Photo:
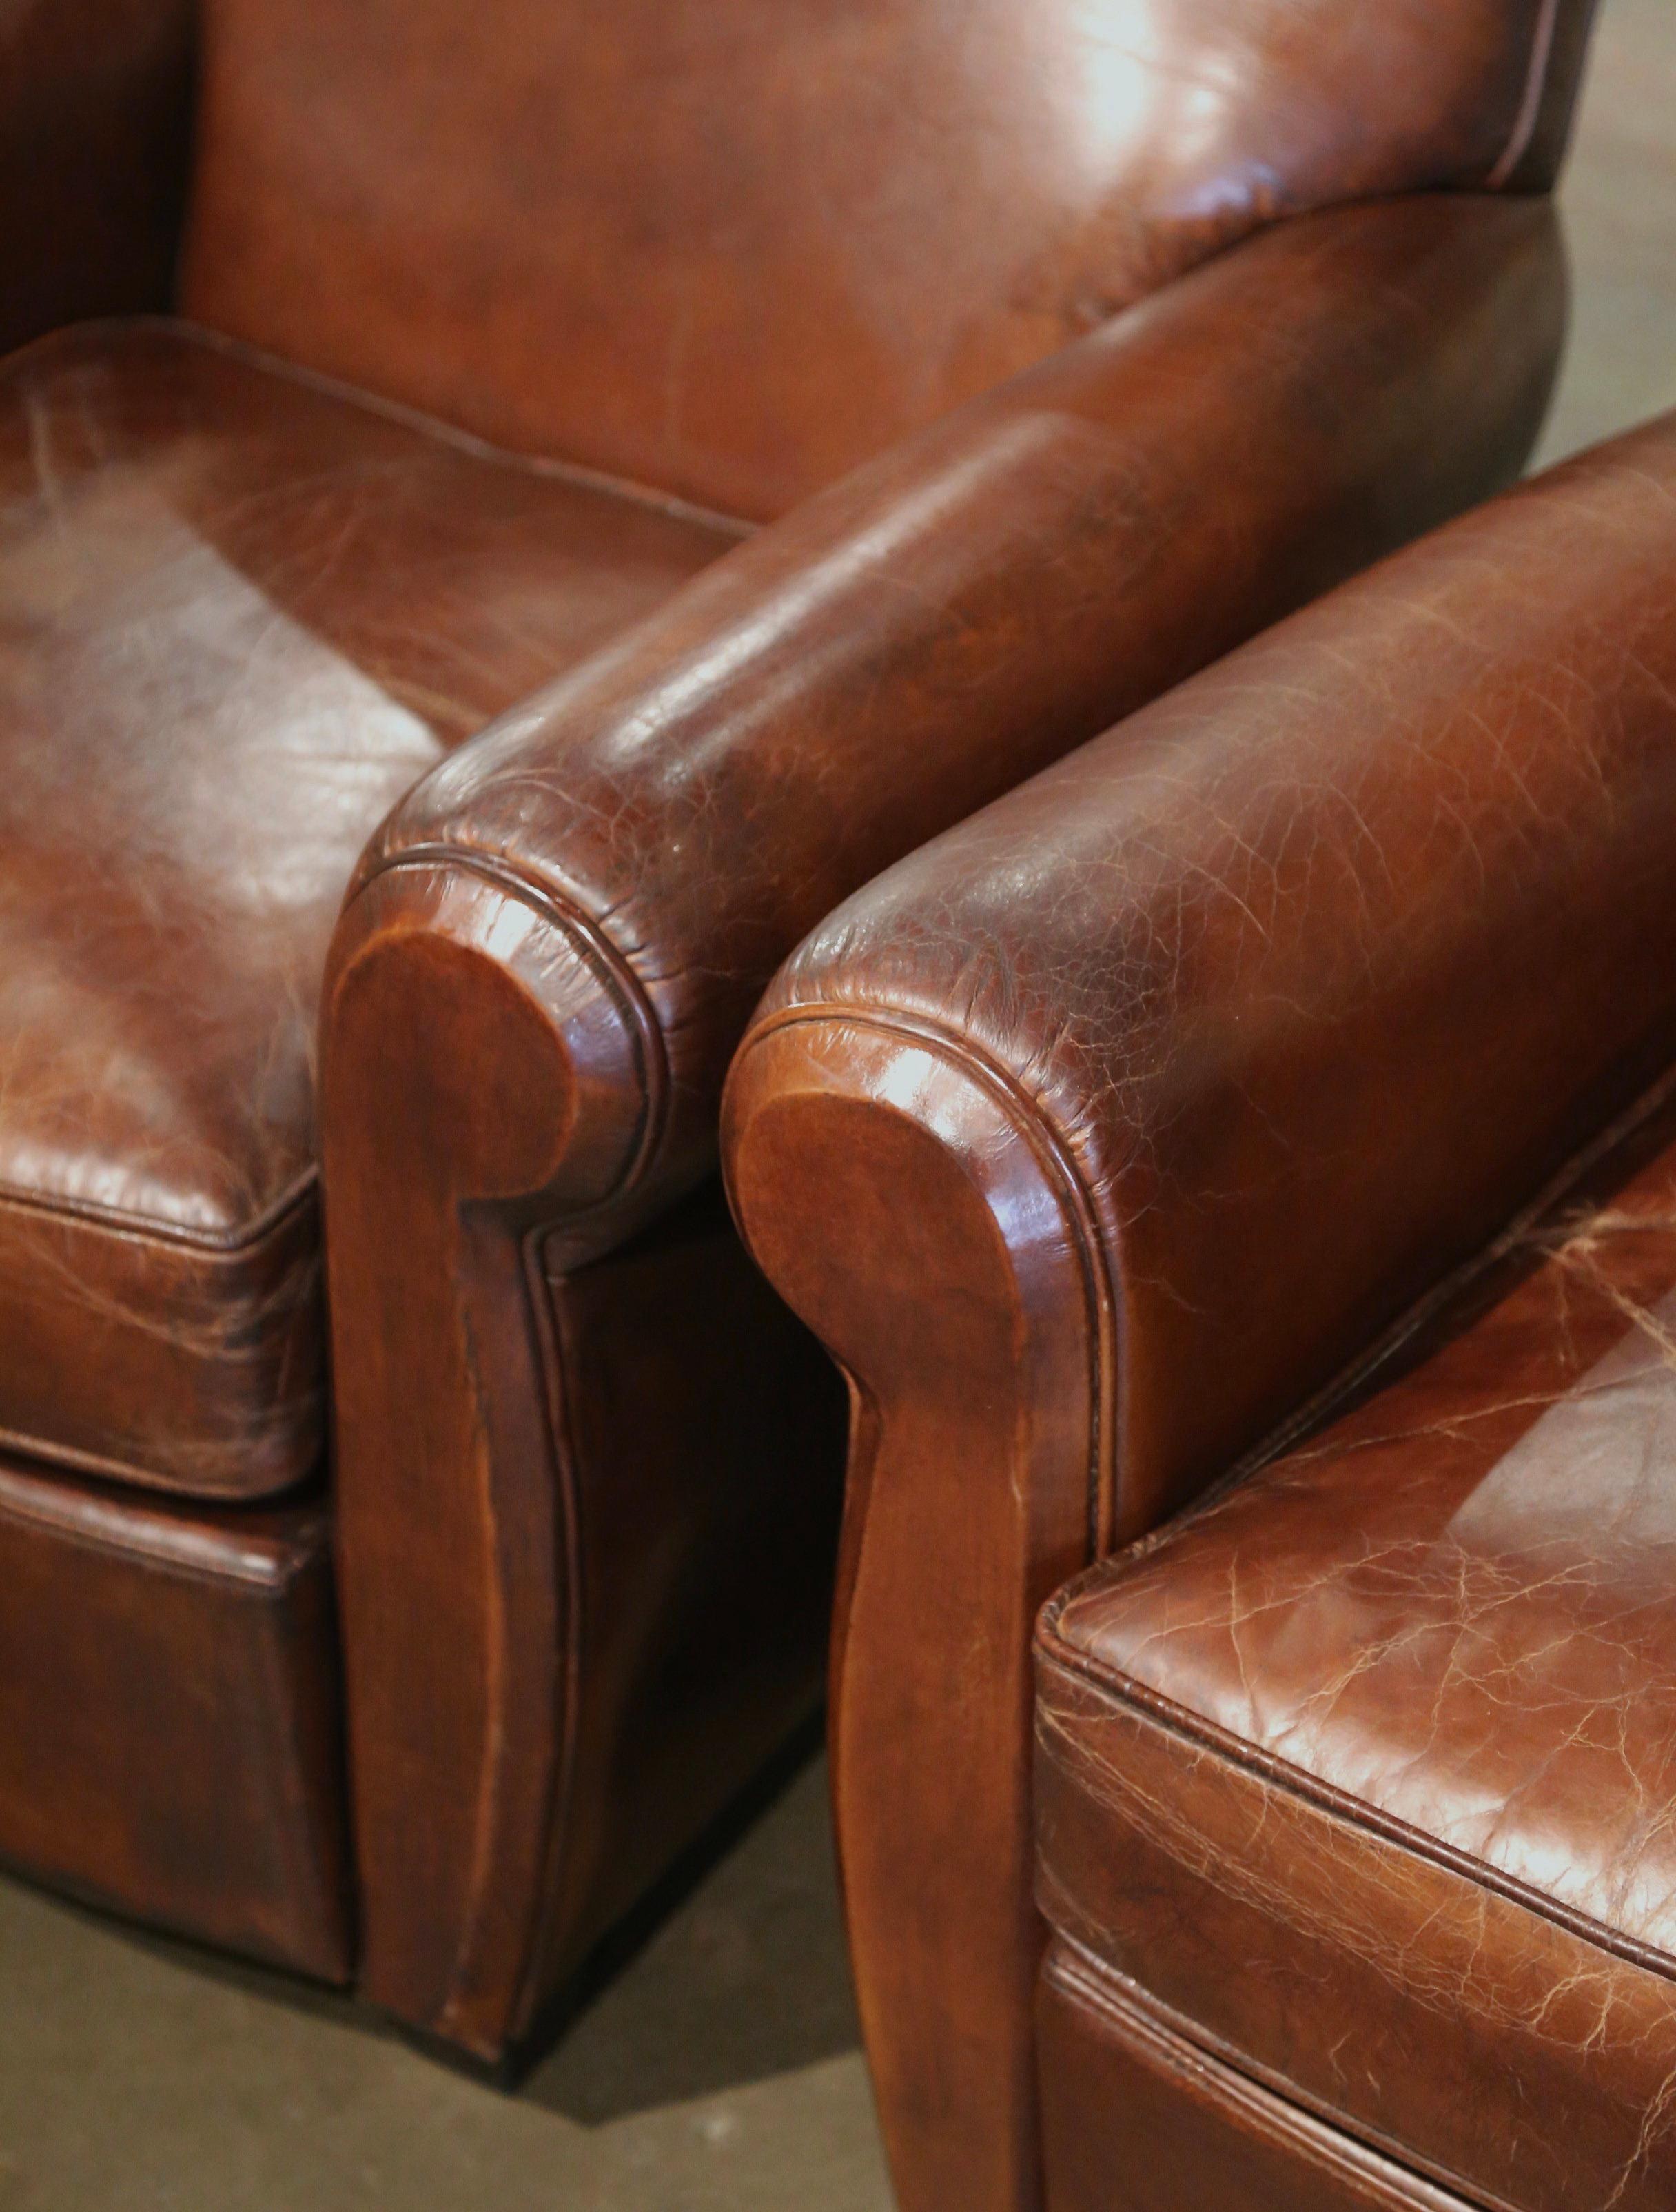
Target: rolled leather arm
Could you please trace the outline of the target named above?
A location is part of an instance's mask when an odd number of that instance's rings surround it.
[[[1224,1471],[1448,1270],[1468,1261],[1676,1051],[1676,416],[1505,496],[1326,599],[901,864],[831,915],[781,971],[736,1062],[724,1122],[735,1208],[756,1258],[850,1371],[855,1394],[835,1773],[858,1983],[903,2204],[1028,2202],[1032,2163],[1028,1630],[1034,1608],[1078,1564],[1149,1527]]]
[[[15,0],[0,22],[0,352],[71,320],[167,307],[189,164],[189,108],[197,0]]]
[[[830,916],[782,969],[745,1045],[735,1100],[756,1096],[750,1065],[785,1030],[881,1018],[926,1025],[1005,1089],[1072,1183],[1121,1359],[1100,1529],[1122,1542],[1180,1504],[1422,1289],[1474,1249],[1671,1050],[1676,980],[1676,414],[1503,496],[1299,615],[902,864]]]
[[[1321,589],[1515,474],[1540,422],[1564,319],[1564,261],[1548,203],[1441,196],[1351,209],[1280,225],[895,450],[730,553],[622,641],[453,755],[401,807],[366,859],[363,885],[396,867],[485,869],[550,905],[616,996],[635,1096],[611,1098],[616,1182],[592,1185],[586,1246],[609,1242],[711,1165],[719,1087],[749,1012],[779,961],[824,912],[880,868]]]
[[[321,1126],[337,1447],[337,1534],[363,1901],[364,1987],[402,2017],[491,2055],[523,2029],[588,1923],[569,1848],[568,1743],[610,1736],[611,1690],[559,1662],[592,1573],[586,1522],[572,1510],[566,1379],[545,1285],[620,1243],[714,1164],[721,1078],[759,992],[801,933],[867,876],[1275,616],[1516,469],[1540,420],[1564,317],[1562,258],[1546,203],[1439,197],[1297,221],[1228,257],[871,465],[730,553],[620,643],[456,753],[400,806],[367,856],[335,939],[322,1014]]]

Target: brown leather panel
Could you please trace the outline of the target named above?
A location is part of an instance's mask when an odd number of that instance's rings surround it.
[[[855,1380],[844,1534],[833,1642],[830,1770],[851,1959],[882,2133],[902,2212],[1017,2212],[1032,2201],[1039,2154],[1031,2011],[1041,1938],[1030,1894],[1035,1850],[1029,1778],[1032,1626],[1042,1603],[1090,1557],[1090,1468],[1097,1443],[1099,1334],[1071,1190],[1050,1152],[1033,1147],[1008,1096],[963,1060],[912,1028],[812,1018],[757,1033],[730,1085],[727,1133],[731,1184],[743,1232],[757,1261]]]
[[[6,276],[0,297],[0,352],[80,318],[168,307],[191,152],[189,108],[197,0],[9,0],[0,16],[0,249]]]
[[[320,972],[343,887],[378,819],[447,746],[637,615],[730,541],[720,527],[556,471],[516,464],[165,325],[94,326],[38,343],[0,368],[0,1431],[38,1450],[194,1491],[260,1492],[306,1473],[318,1445],[319,1313],[312,1255],[313,1047]]]
[[[1333,2130],[1200,2050],[1132,1989],[1105,1975],[1084,1955],[1060,1944],[1050,1950],[1043,1972],[1036,2021],[1048,2212],[1472,2212],[1463,2199],[1439,2189]]]
[[[1538,2212],[1668,2204],[1676,2180],[1668,2084],[1676,2068],[1676,1529],[1669,1478],[1676,1421],[1676,1149],[1663,1150],[1617,1191],[1545,1222],[1346,1413],[1206,1510],[1074,1586],[1046,1616],[1040,1708],[1041,1899],[1054,1923],[1193,2022],[1215,2046],[1471,2195]]]
[[[209,0],[200,160],[184,288],[187,311],[209,323],[520,447],[578,459],[752,516],[777,513],[873,452],[1034,362],[1275,217],[1365,197],[1541,178],[1557,161],[1590,0]]]
[[[823,1351],[769,1289],[743,1251],[718,1188],[710,1186],[627,1249],[587,1268],[550,1277],[563,1429],[570,1586],[568,1756],[540,1935],[521,2005],[531,2018],[595,1939],[635,1902],[818,1702],[823,1685],[842,1482],[846,1403],[841,1382]]]
[[[345,1979],[351,1966],[350,1901],[343,1836],[336,1656],[326,1514],[314,1503],[274,1513],[218,1513],[139,1500],[40,1474],[7,1458],[0,1473],[0,1856],[32,1875],[144,1921],[327,1979]]]
[[[842,879],[1063,747],[1253,627],[1315,572],[1300,596],[1503,476],[1539,411],[1557,270],[1541,207],[1441,198],[1300,221],[1224,258],[1145,309],[974,407],[913,468],[878,466],[721,562],[651,627],[751,572],[775,586],[756,626],[744,591],[669,692],[697,770],[679,793],[647,746],[599,746],[607,769],[554,861],[587,860],[589,893],[656,1006],[691,1145],[762,956]],[[1083,1012],[1145,988],[1149,957],[1209,891],[1193,872],[1110,954],[1126,883],[1096,779],[1064,773],[1082,811],[1011,843],[1005,828],[1023,793],[873,883],[811,937],[777,979],[730,1075],[722,1131],[736,1207],[759,1263],[857,1380],[835,1668],[841,1717],[834,1768],[853,1959],[892,2179],[904,2212],[1019,2212],[1035,2164],[1029,2011],[1041,1939],[1029,1909],[1029,1629],[1041,1601],[1102,1541],[1101,1476],[1132,1402],[1102,1231],[1080,1179],[1080,1125],[1060,1131],[1040,1107],[1041,1077],[1080,1050]],[[457,833],[531,850],[510,763],[543,757],[536,732],[461,753],[394,817],[392,843],[446,784],[468,790]],[[869,797],[864,850],[838,847],[829,791],[837,777]],[[638,1195],[681,1166],[679,1107]],[[1214,1401],[1221,1370],[1199,1359],[1190,1401]],[[725,778],[743,835],[704,802]],[[1249,720],[1230,712],[1221,738],[1239,758]],[[1091,749],[1117,781],[1123,732]],[[618,708],[626,732],[671,724]],[[1329,758],[1296,805],[1331,788]],[[779,848],[753,834],[771,808]],[[926,1560],[958,1566],[926,1586]]]
[[[1666,948],[1676,930],[1676,641],[1669,582],[1676,555],[1676,416],[1535,480],[1442,530],[1245,647],[881,877],[822,924],[779,975],[760,1023],[802,1005],[924,1020],[1014,1084],[1074,1167],[1097,1229],[1124,1352],[1101,1515],[1106,1542],[1140,1534],[1215,1478],[1426,1287],[1485,1240],[1668,1055],[1676,1000]]]
[[[487,1499],[418,1454],[372,1456],[354,1419],[340,1451],[338,1535],[355,1762],[356,1856],[365,1897],[364,1994],[410,2024],[493,2058],[523,2037],[600,1936],[651,1887],[819,1700],[842,1471],[843,1395],[829,1361],[749,1264],[714,1188],[597,1266],[543,1279],[539,1249],[531,1252],[530,1286],[550,1310],[531,1316],[518,1293],[476,1307],[477,1340],[548,1336],[553,1400],[540,1388],[516,1409],[527,1420],[517,1491]],[[440,1395],[439,1359],[412,1386]],[[512,1555],[498,1587],[492,1577],[498,1544]],[[426,1818],[413,1819],[414,1790],[424,1791]],[[437,1427],[447,1414],[421,1398]]]
[[[1564,263],[1546,204],[1438,198],[1298,221],[1260,239],[921,434],[738,548],[625,640],[453,757],[405,802],[376,842],[373,865],[416,846],[503,863],[593,920],[641,993],[665,1104],[622,1199],[655,1203],[690,1187],[714,1163],[719,1090],[743,1028],[776,964],[840,899],[888,863],[1339,578],[1515,475],[1542,416],[1564,317]],[[602,1238],[619,1232],[622,1206],[594,1212]]]

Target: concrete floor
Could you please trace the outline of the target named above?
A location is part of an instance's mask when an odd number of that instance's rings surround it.
[[[889,2205],[847,1984],[819,1765],[810,1765],[597,2000],[513,2096],[501,2094],[421,2057],[353,2008],[120,1929],[16,1884],[0,1881],[0,2212],[886,2212]],[[1676,20],[1670,0],[1608,0],[1566,195],[1576,268],[1576,315],[1571,356],[1543,454],[1552,459],[1676,402]]]

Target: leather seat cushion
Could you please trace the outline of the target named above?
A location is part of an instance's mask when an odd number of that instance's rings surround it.
[[[1644,1151],[1628,1182],[1515,1242],[1361,1383],[1337,1415],[1203,1510],[1074,1583],[1043,1616],[1039,1696],[1041,1899],[1051,1923],[1096,1966],[1165,2012],[1202,2048],[1473,2202],[1533,2212],[1649,2212],[1676,2199],[1676,1152]]]
[[[322,1373],[312,1060],[318,987],[336,910],[365,840],[390,806],[452,745],[639,617],[734,540],[735,526],[560,467],[518,461],[174,324],[89,325],[41,342],[0,366],[0,1437],[33,1455],[203,1496],[271,1493],[306,1474],[319,1453]]]

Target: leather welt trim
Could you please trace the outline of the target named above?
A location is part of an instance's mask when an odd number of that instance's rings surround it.
[[[1453,2174],[1436,2168],[1436,2182],[1415,2172],[1407,2147],[1373,2130],[1354,2130],[1344,2116],[1186,2019],[1064,1934],[1056,1931],[1042,1972],[1047,1982],[1078,2006],[1096,2014],[1131,2053],[1191,2094],[1202,2094],[1235,2122],[1338,2180],[1380,2191],[1381,2203],[1407,2212],[1517,2212],[1503,2197],[1485,2195]]]
[[[572,939],[592,978],[619,1013],[633,1042],[642,1097],[641,1123],[628,1164],[610,1191],[588,1211],[596,1212],[634,1191],[650,1170],[667,1127],[671,1085],[667,1053],[661,1024],[631,962],[609,938],[575,890],[489,853],[451,842],[410,845],[380,856],[357,878],[349,896],[356,897],[374,880],[408,870],[454,870],[476,876],[539,914],[552,927]]]
[[[314,1198],[319,1170],[312,1164],[249,1222],[222,1234],[170,1222],[154,1214],[0,1182],[0,1206],[63,1219],[79,1227],[92,1227],[128,1238],[189,1251],[210,1263],[242,1261],[265,1242],[281,1236]]]
[[[839,1024],[882,1035],[937,1053],[985,1091],[1017,1132],[1060,1203],[1083,1286],[1090,1349],[1090,1430],[1087,1473],[1090,1558],[1099,1559],[1110,1548],[1107,1532],[1114,1519],[1108,1472],[1114,1469],[1115,1409],[1120,1369],[1120,1308],[1093,1201],[1070,1149],[1041,1104],[1005,1066],[953,1028],[898,1009],[835,1002],[806,1002],[777,1011],[754,1026],[746,1047],[774,1032],[805,1024]]]
[[[1477,1887],[1497,1894],[1614,1956],[1671,1980],[1676,1980],[1676,1955],[1617,1930],[1466,1852],[1251,1744],[1132,1676],[1121,1673],[1066,1642],[1056,1626],[1065,1606],[1085,1577],[1078,1577],[1045,1607],[1038,1629],[1038,1649],[1048,1664],[1063,1675],[1081,1682],[1199,1752],[1208,1752],[1347,1826],[1440,1867]]]
[[[118,1518],[79,1492],[54,1499],[50,1482],[41,1482],[26,1495],[16,1486],[0,1487],[0,1522],[36,1532],[91,1554],[221,1589],[234,1585],[282,1598],[301,1577],[320,1568],[326,1550],[323,1535],[318,1551],[285,1554],[258,1542],[206,1542],[188,1523],[128,1510]]]

